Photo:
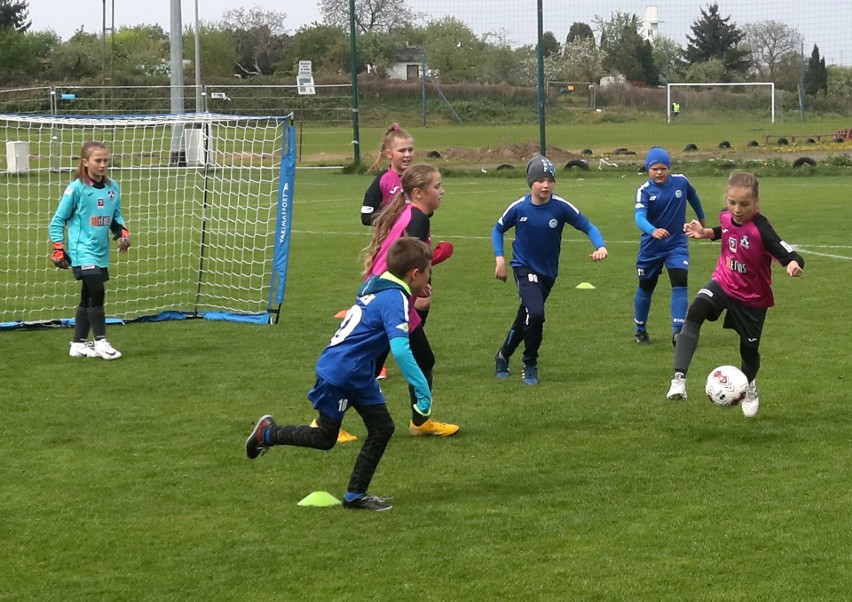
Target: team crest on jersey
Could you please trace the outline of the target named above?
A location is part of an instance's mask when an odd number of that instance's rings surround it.
[[[115,199],[115,195],[114,191],[109,191],[108,194],[108,198],[110,201],[114,201]]]
[[[734,253],[736,253],[737,252],[738,242],[736,238],[731,236],[728,240],[728,242],[729,250]]]
[[[749,235],[743,235],[741,239],[739,244],[745,249],[749,249],[750,243],[748,236]]]
[[[558,223],[556,219],[554,218],[549,221],[548,224],[551,229],[555,229],[557,227]]]
[[[679,199],[682,197],[682,192],[681,190],[677,190],[675,193],[675,197]]]

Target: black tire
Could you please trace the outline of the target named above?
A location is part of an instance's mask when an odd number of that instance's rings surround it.
[[[613,151],[613,155],[624,156],[634,156],[636,155],[635,151],[632,151],[626,148],[621,147],[621,148],[616,149]]]
[[[613,153],[616,154],[620,153],[625,152],[628,150],[626,147],[619,147],[614,150]]]
[[[720,168],[725,170],[729,170],[734,169],[737,167],[736,163],[733,161],[727,161],[720,164],[719,165]]]
[[[816,142],[817,141],[813,138],[808,138],[806,141],[807,144],[815,144]]]
[[[595,153],[591,150],[593,149],[586,148],[582,150],[580,154],[585,156],[589,156],[594,154]]]
[[[750,140],[747,144],[748,147],[753,148],[758,147],[759,145],[759,143],[755,140]]]
[[[721,149],[727,149],[731,148],[731,145],[729,141],[725,140],[723,140],[723,141],[719,143],[718,148]]]
[[[777,146],[778,145],[784,146],[789,144],[788,138],[784,137],[779,137],[776,142]]]
[[[793,162],[793,168],[798,168],[804,165],[808,165],[812,167],[816,166],[817,162],[813,159],[809,157],[800,157]]]
[[[690,143],[685,146],[684,149],[685,152],[697,151],[698,149],[697,145]]]
[[[511,164],[505,163],[497,166],[496,170],[498,171],[507,170],[514,170],[515,166]]]
[[[432,151],[427,152],[426,157],[426,158],[433,159],[440,159],[441,157],[440,153],[437,151],[432,150]]]
[[[840,136],[838,136],[834,138],[834,142],[837,143],[842,143],[846,140],[842,137]]]
[[[584,171],[588,171],[589,169],[588,163],[585,161],[580,159],[576,159],[570,161],[565,164],[564,169],[569,170],[576,167]]]

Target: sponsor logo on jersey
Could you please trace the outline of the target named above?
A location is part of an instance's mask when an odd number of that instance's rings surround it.
[[[519,219],[519,222],[526,222],[528,219],[528,217],[524,216]]]
[[[734,253],[736,253],[738,248],[738,242],[736,238],[734,237],[729,237],[728,242],[729,250]]]
[[[649,201],[655,201],[657,199],[656,195],[654,195],[649,197]]]
[[[102,227],[100,226],[108,227],[112,224],[112,220],[111,216],[92,216],[90,219],[90,225],[94,227]]]
[[[98,198],[97,201],[97,205],[99,208],[103,208],[105,206],[105,202],[103,198]]]
[[[548,222],[548,224],[551,229],[555,229],[558,225],[558,221],[554,218]]]

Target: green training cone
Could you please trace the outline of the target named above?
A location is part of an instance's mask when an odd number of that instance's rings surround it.
[[[591,283],[586,282],[582,282],[579,284],[574,288],[579,289],[595,289],[595,285],[594,287]]]
[[[336,498],[332,495],[324,491],[317,491],[310,494],[297,503],[300,506],[328,507],[342,504],[341,501]]]

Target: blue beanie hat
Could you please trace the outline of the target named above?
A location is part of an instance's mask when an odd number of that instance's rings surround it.
[[[645,165],[645,170],[648,171],[654,164],[663,164],[670,168],[671,166],[671,160],[669,155],[662,147],[652,147],[646,156]]]
[[[529,186],[532,186],[532,183],[542,178],[548,178],[556,182],[556,174],[554,164],[548,159],[541,155],[534,155],[527,164],[527,181]]]

